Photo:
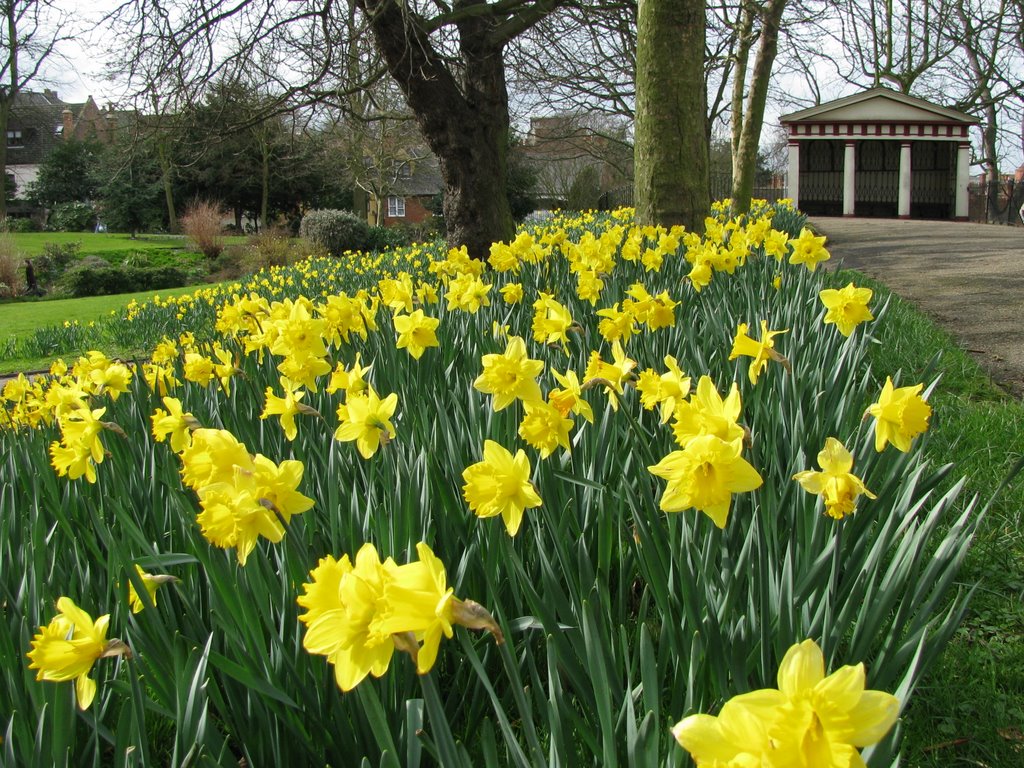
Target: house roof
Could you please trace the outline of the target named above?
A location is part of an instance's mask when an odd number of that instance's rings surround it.
[[[444,186],[437,158],[431,154],[410,161],[410,176],[406,178],[398,178],[392,188],[392,194],[410,197],[437,195],[443,191]]]
[[[63,138],[63,112],[68,109],[74,114],[80,113],[87,103],[71,103],[60,100],[55,92],[47,90],[43,92],[22,91],[17,94],[12,102],[7,131],[21,131],[21,145],[8,146],[6,162],[7,166],[39,164]]]
[[[898,122],[953,123],[967,125],[977,124],[981,120],[970,115],[883,87],[874,87],[852,95],[782,116],[780,120],[784,124],[807,122],[880,120]]]

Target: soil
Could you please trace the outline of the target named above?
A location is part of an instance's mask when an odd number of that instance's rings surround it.
[[[999,384],[1016,397],[1024,397],[1024,228],[959,222],[815,217],[811,225],[829,238],[826,243],[833,257],[829,264],[856,269],[878,280],[915,305],[955,338]]]

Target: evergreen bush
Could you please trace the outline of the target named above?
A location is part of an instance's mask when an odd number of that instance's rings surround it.
[[[52,231],[67,231],[71,232],[90,231],[96,226],[96,214],[94,209],[90,204],[79,202],[70,202],[55,205],[48,218],[48,229]]]
[[[370,228],[364,220],[350,211],[323,209],[308,212],[303,218],[300,227],[300,236],[327,249],[335,257],[347,250],[361,250],[366,248],[370,238]]]

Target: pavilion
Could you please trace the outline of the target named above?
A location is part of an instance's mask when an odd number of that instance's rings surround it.
[[[971,160],[970,127],[981,122],[975,117],[882,87],[875,87],[860,93],[782,116],[781,122],[788,134],[788,195],[797,207],[811,215],[830,215],[967,220],[969,171]]]

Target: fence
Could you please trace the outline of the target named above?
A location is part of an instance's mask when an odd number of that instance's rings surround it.
[[[1024,183],[1016,181],[1012,180],[981,183],[973,183],[968,187],[969,202],[968,219],[973,222],[1002,224],[1020,226],[1024,225]]]
[[[603,193],[599,199],[599,210],[612,210],[619,207],[634,205],[634,191],[631,186],[613,189]],[[710,178],[710,193],[712,201],[725,199],[731,196],[732,179],[730,174],[712,174]],[[752,199],[764,199],[773,202],[787,197],[787,190],[784,186],[774,185],[755,185],[752,192]]]

